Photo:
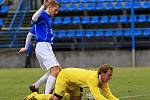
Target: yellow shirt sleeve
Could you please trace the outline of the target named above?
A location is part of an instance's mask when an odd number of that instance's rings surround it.
[[[118,98],[113,95],[112,94],[109,87],[108,83],[103,83],[102,86],[102,90],[103,90],[107,97],[108,98],[110,99],[108,100],[120,100]]]
[[[87,82],[88,86],[90,90],[90,91],[94,97],[95,100],[110,100],[106,98],[100,93],[100,90],[98,86],[98,79],[94,78],[96,79],[90,78]]]

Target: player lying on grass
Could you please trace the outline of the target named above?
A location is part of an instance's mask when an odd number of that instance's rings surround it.
[[[89,70],[78,68],[67,68],[62,70],[59,74],[56,81],[54,93],[51,97],[49,93],[49,95],[35,94],[38,95],[36,96],[41,95],[35,99],[40,100],[61,100],[65,93],[69,93],[70,95],[70,100],[81,100],[81,91],[80,93],[81,88],[88,87],[93,96],[95,100],[120,100],[117,97],[113,96],[109,88],[108,82],[111,78],[112,80],[113,68],[108,64],[102,64],[98,70],[98,71]],[[106,97],[105,97],[101,94],[100,89],[102,89],[106,95]],[[46,99],[42,99],[43,98],[48,98]],[[25,100],[29,100],[31,99],[27,99]],[[39,97],[40,99],[38,99]]]

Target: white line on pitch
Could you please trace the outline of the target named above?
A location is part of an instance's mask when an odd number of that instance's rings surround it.
[[[125,96],[120,97],[120,99],[126,99],[130,98],[139,97],[150,95],[150,94],[145,94],[141,95],[137,95]]]

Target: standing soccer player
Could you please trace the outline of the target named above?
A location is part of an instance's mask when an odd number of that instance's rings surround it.
[[[32,92],[38,92],[38,90],[39,86],[45,82],[46,82],[45,90],[45,94],[49,94],[50,93],[53,86],[55,82],[57,76],[61,69],[61,68],[53,52],[51,44],[53,43],[54,35],[53,37],[52,22],[52,17],[54,17],[58,12],[61,5],[54,0],[48,1],[49,0],[44,0],[44,2],[40,9],[32,16],[32,21],[33,25],[31,30],[28,34],[26,39],[26,43],[25,48],[21,48],[19,52],[19,53],[26,52],[27,48],[28,48],[29,42],[31,39],[32,35],[36,35],[37,42],[35,50],[37,58],[40,64],[41,68],[46,68],[48,72],[45,74],[36,82],[29,87]],[[47,79],[47,83],[46,81]]]

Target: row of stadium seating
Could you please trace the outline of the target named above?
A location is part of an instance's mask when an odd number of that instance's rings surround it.
[[[99,10],[109,10],[113,9],[111,10],[118,9],[122,10],[125,9],[130,9],[132,6],[132,2],[119,2],[113,3],[109,2],[105,2],[101,3],[103,2],[99,2],[97,3],[69,3],[71,4],[62,3],[62,6],[60,10],[62,11],[66,10],[70,11],[74,11],[79,10],[79,11],[86,10],[96,10],[94,9]],[[147,1],[143,2],[135,2],[134,7],[132,8],[138,9],[142,8],[147,9],[145,8],[150,8],[150,1]]]
[[[63,2],[67,3],[74,2],[131,2],[131,0],[56,0],[59,2]],[[136,1],[142,1],[140,0],[133,0]]]
[[[54,24],[92,24],[107,23],[116,23],[120,22],[121,23],[132,22],[134,20],[136,22],[150,22],[150,15],[146,16],[148,15],[143,15],[135,16],[131,17],[133,16],[129,16],[129,19],[128,16],[124,15],[118,16],[112,15],[114,16],[108,16],[110,17],[106,16],[100,16],[102,17],[98,16],[83,16],[82,18],[79,16],[74,16],[73,18],[69,16],[65,16],[64,18],[60,17],[55,17],[54,22]]]
[[[86,30],[63,30],[55,31],[55,36],[60,38],[65,37],[94,37],[109,36],[132,36],[132,32],[131,29],[106,29],[108,30],[99,29],[93,30],[95,29],[90,29]],[[142,29],[138,29],[138,28],[134,30],[135,37],[136,36],[150,36],[150,29],[148,28]]]

